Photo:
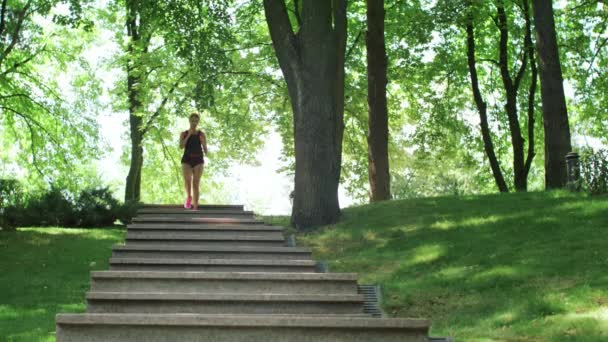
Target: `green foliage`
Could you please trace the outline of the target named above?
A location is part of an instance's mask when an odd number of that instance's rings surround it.
[[[594,152],[593,150],[586,150],[582,155],[580,161],[582,177],[586,188],[592,195],[608,194],[608,150],[599,150]]]
[[[24,200],[10,200],[9,204],[3,207],[0,213],[0,223],[3,229],[12,230],[16,227],[39,226],[84,227],[95,227],[112,226],[116,220],[120,219],[123,223],[128,223],[135,214],[137,203],[128,203],[122,204],[114,198],[108,187],[85,189],[76,194],[53,185],[49,190],[28,195]]]
[[[606,30],[608,26],[608,6],[605,2],[578,0],[568,0],[564,8],[557,11],[556,23],[558,32],[558,37],[561,41],[560,49],[565,79],[572,85],[574,92],[574,99],[569,105],[569,113],[572,121],[571,128],[576,134],[592,136],[601,139],[604,144],[608,143],[608,76],[608,37],[606,37]]]
[[[5,152],[0,154],[1,163],[10,167],[0,171],[2,175],[7,173],[12,177],[16,168],[28,180],[28,184],[35,188],[53,182],[74,183],[75,178],[71,171],[80,163],[89,163],[97,152],[97,123],[91,113],[99,93],[99,83],[93,79],[91,71],[82,55],[92,36],[87,1],[54,1],[37,0],[33,1],[11,1],[7,3],[8,9],[0,35],[0,145]],[[69,3],[69,12],[62,11],[59,7]],[[50,19],[55,17],[55,23]]]
[[[298,244],[310,246],[316,259],[328,261],[332,272],[358,272],[361,283],[376,283],[383,287],[383,308],[390,316],[427,318],[431,321],[431,336],[451,336],[460,341],[604,341],[608,336],[608,325],[605,319],[608,282],[605,272],[608,262],[605,228],[608,224],[608,197],[560,192],[519,193],[476,196],[440,197],[396,200],[345,209],[340,223],[297,235]]]

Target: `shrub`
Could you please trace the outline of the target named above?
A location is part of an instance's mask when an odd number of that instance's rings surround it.
[[[14,230],[16,226],[15,221],[15,216],[19,214],[17,212],[19,207],[23,206],[24,196],[20,183],[16,180],[12,179],[0,179],[0,229],[7,230]]]
[[[12,230],[16,227],[31,226],[91,227],[98,227],[111,226],[118,218],[124,223],[130,223],[138,208],[138,203],[129,203],[122,204],[114,198],[108,187],[85,189],[76,196],[65,190],[52,186],[50,190],[28,197],[22,195],[16,196],[12,194],[22,194],[18,191],[20,187],[17,181],[0,183],[1,206],[0,211],[0,228],[7,230]]]
[[[608,151],[604,150],[595,151],[591,150],[587,150],[582,153],[581,160],[581,174],[586,188],[592,195],[603,194],[608,194]]]
[[[80,194],[75,204],[76,210],[76,216],[78,219],[78,226],[85,227],[91,227],[112,226],[116,218],[121,204],[113,196],[108,187],[103,188],[91,189],[83,190]]]
[[[122,224],[126,225],[132,223],[132,218],[136,216],[136,211],[140,208],[141,204],[136,201],[128,201],[118,207],[116,217]]]

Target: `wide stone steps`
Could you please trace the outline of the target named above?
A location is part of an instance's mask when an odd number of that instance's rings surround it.
[[[153,293],[149,292],[89,292],[86,297],[87,301],[87,312],[96,313],[169,313],[224,314],[329,314],[355,314],[362,313],[364,300],[362,295],[313,295],[287,294],[246,294],[224,293],[213,294],[166,292]]]
[[[100,271],[91,273],[91,291],[98,292],[121,292],[125,293],[138,292],[169,292],[210,294],[219,293],[260,294],[318,294],[349,295],[357,292],[357,279],[356,274],[342,273],[299,273],[301,274],[246,272],[153,272]]]
[[[356,273],[328,273],[314,261],[308,248],[294,247],[291,238],[287,244],[282,227],[268,226],[240,206],[221,205],[202,206],[197,210],[185,210],[179,206],[154,206],[144,206],[128,227],[124,245],[113,246],[109,271],[92,271],[90,291],[86,294],[87,312],[83,314],[57,314],[57,341],[312,341],[428,341],[428,321],[422,320],[371,318],[379,312],[372,302],[377,301],[377,293],[357,284]]]
[[[197,236],[194,234],[185,235],[177,234],[137,234],[130,234],[128,233],[126,237],[126,245],[131,246],[183,246],[206,247],[279,247],[287,245],[283,237],[267,237],[263,236],[259,237],[239,236],[230,237],[216,236]]]
[[[110,258],[110,270],[139,271],[159,271],[190,272],[194,271],[201,272],[300,272],[315,272],[315,261],[311,260],[279,260],[269,259],[263,260],[241,259],[185,259],[135,258]]]
[[[202,230],[154,229],[136,229],[130,228],[126,234],[126,238],[142,238],[165,239],[177,238],[181,239],[188,238],[196,238],[216,240],[228,239],[232,240],[237,239],[279,240],[285,240],[282,231],[257,231],[235,230],[229,230],[225,231],[219,230]]]
[[[262,233],[271,232],[283,234],[284,228],[265,225],[251,225],[247,224],[243,225],[237,224],[214,224],[202,223],[198,224],[186,223],[173,223],[153,222],[151,223],[136,223],[127,225],[128,232],[151,231],[182,231],[205,232],[216,232],[220,233],[227,232],[241,232]]]
[[[164,314],[88,314],[65,314],[57,316],[57,340],[64,342],[87,341],[91,342],[110,341],[120,342],[143,341],[201,341],[210,342],[225,341],[240,342],[263,341],[318,342],[427,342],[429,322],[425,320],[409,319],[381,319],[352,317],[348,315],[338,316],[278,315]]]
[[[254,260],[267,259],[296,260],[311,260],[311,252],[308,248],[292,247],[204,247],[182,246],[144,246],[118,245],[113,247],[112,253],[112,257],[125,258],[144,258],[205,259],[256,259]]]
[[[213,217],[186,217],[188,216],[171,217],[155,215],[147,215],[133,218],[132,222],[141,224],[148,223],[167,223],[190,224],[222,224],[255,225],[263,225],[264,222],[256,219],[250,218]]]
[[[219,210],[236,211],[244,211],[244,205],[214,204],[206,204],[198,206],[198,211],[205,211],[210,210],[215,211]],[[186,210],[183,205],[173,204],[144,204],[140,210],[145,209],[162,210],[171,209],[182,210]]]
[[[254,214],[252,211],[221,209],[194,210],[190,209],[174,209],[170,208],[164,209],[159,209],[146,208],[137,210],[137,216],[145,217],[149,215],[155,216],[162,215],[169,217],[234,217],[253,218]]]

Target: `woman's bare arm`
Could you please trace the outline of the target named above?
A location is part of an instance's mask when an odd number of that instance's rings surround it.
[[[206,155],[208,154],[207,143],[205,132],[201,131],[201,136],[200,138],[202,147],[205,154]]]
[[[183,132],[181,133],[180,138],[180,148],[183,149],[185,148],[186,144],[187,141],[190,136],[191,135],[189,130],[185,132]]]

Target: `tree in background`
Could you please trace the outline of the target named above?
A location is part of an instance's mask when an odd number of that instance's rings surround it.
[[[534,16],[534,23],[536,35],[536,48],[539,58],[539,66],[541,85],[542,108],[544,121],[545,169],[545,185],[547,189],[565,187],[567,179],[565,156],[572,150],[568,116],[563,85],[563,79],[558,48],[557,37],[555,26],[552,0],[532,0]]]
[[[82,175],[90,176],[90,164],[100,152],[98,142],[98,127],[91,109],[97,106],[100,83],[93,76],[89,66],[82,56],[86,46],[94,38],[92,22],[87,15],[87,1],[56,1],[43,0],[11,1],[3,0],[0,9],[0,145],[1,173],[8,173],[12,178],[21,173],[31,187],[47,187],[52,183],[65,188],[78,188],[80,182],[95,181]],[[17,164],[17,171],[7,166]]]
[[[387,98],[386,93],[387,82],[387,60],[384,31],[384,23],[385,17],[384,0],[367,0],[367,30],[366,34],[367,60],[368,92],[367,96],[369,109],[368,116],[368,173],[370,188],[370,202],[372,202],[391,199],[388,147],[389,137]]]
[[[344,61],[347,35],[346,0],[323,0],[305,1],[300,5],[299,1],[293,1],[297,32],[293,29],[284,0],[264,0],[266,19],[278,61],[284,76],[290,96],[294,119],[295,163],[295,192],[291,220],[296,225],[302,227],[332,223],[337,221],[340,211],[338,200],[338,186],[340,178],[343,130],[344,92]]]
[[[467,0],[467,21],[466,25],[467,41],[467,53],[469,69],[473,94],[480,118],[480,125],[485,151],[490,164],[493,175],[500,192],[509,192],[494,149],[487,117],[487,105],[482,96],[480,91],[475,52],[476,50],[474,30],[474,17],[473,13],[474,9],[470,0]]]
[[[129,119],[131,154],[129,161],[130,166],[125,189],[125,200],[139,201],[141,197],[141,182],[144,163],[143,156],[146,138],[154,131],[151,139],[162,146],[162,154],[165,160],[177,164],[171,156],[177,151],[170,152],[165,142],[169,127],[163,126],[170,123],[166,116],[170,113],[177,118],[196,108],[200,110],[213,106],[213,93],[219,75],[228,64],[223,48],[224,43],[231,43],[226,27],[229,23],[226,13],[226,2],[207,2],[180,0],[161,2],[142,0],[126,0],[124,4],[127,39],[125,50],[127,82],[126,90]],[[179,165],[173,165],[177,171]]]

